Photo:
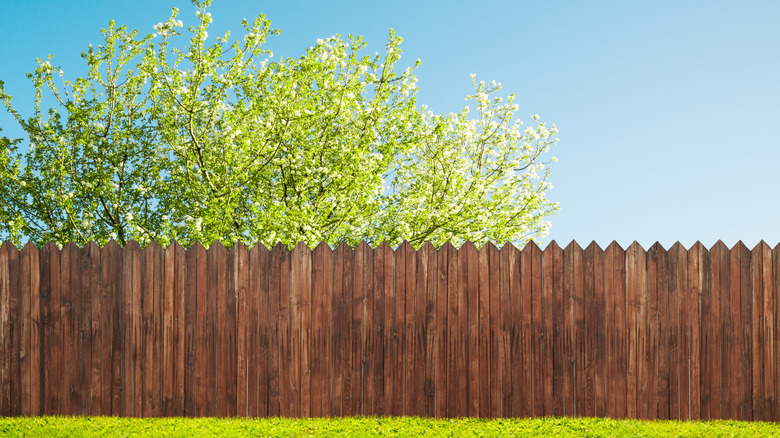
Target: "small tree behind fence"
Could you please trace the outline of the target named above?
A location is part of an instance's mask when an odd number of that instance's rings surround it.
[[[112,241],[102,248],[94,244],[16,248],[7,241],[0,249],[0,412],[6,416],[29,415],[210,416],[290,417],[415,415],[437,417],[595,416],[652,419],[738,419],[780,421],[780,349],[777,342],[780,253],[761,242],[751,251],[740,242],[730,250],[721,241],[708,250],[698,242],[688,250],[678,243],[668,250],[657,244],[646,250],[635,242],[625,250],[615,243],[603,250],[593,242],[583,250],[575,241],[563,249],[553,241],[542,250],[532,242],[520,250],[509,244],[499,249],[490,242],[479,250],[467,241],[459,250],[447,243],[438,250],[428,243],[415,251],[407,242],[395,250],[385,244],[374,249],[362,242],[355,250],[344,244],[332,249],[322,243],[314,249],[234,245],[229,251],[218,241],[207,250],[198,242],[186,250],[175,243],[164,249],[154,242],[142,250],[134,241],[122,248]]]

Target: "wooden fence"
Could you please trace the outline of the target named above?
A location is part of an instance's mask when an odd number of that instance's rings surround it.
[[[373,249],[363,242],[354,250],[343,244],[332,250],[322,243],[312,251],[302,244],[292,248],[235,245],[228,251],[218,242],[206,250],[198,242],[187,250],[175,243],[164,249],[154,242],[143,250],[134,241],[122,248],[112,241],[101,250],[96,244],[16,248],[7,242],[0,249],[0,411],[4,416],[53,414],[143,416],[304,416],[403,415],[462,417],[593,416],[647,418],[780,420],[780,356],[775,329],[780,323],[780,253],[762,242],[751,251],[740,242],[730,250],[720,241],[709,250],[698,243],[688,250],[676,243],[669,251],[657,244],[646,250],[636,243],[624,250],[614,242],[604,251],[594,243],[583,249],[574,241],[564,249],[552,242],[542,251],[533,242],[520,250],[508,243],[499,250],[491,242],[478,251],[470,242],[457,250],[448,243],[438,250],[428,243],[416,251],[406,243],[395,250],[385,244]]]

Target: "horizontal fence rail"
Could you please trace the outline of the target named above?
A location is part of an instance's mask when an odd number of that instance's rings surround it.
[[[698,243],[688,250],[678,243],[667,250],[657,243],[645,251],[637,242],[624,250],[614,242],[604,250],[594,243],[583,249],[574,241],[564,249],[552,242],[542,250],[532,242],[520,250],[509,243],[499,249],[490,242],[480,249],[468,242],[458,249],[448,243],[437,250],[429,242],[416,251],[407,242],[394,250],[385,243],[373,250],[368,244],[292,248],[234,245],[229,251],[218,241],[207,250],[198,242],[186,250],[176,243],[164,248],[154,242],[143,249],[133,241],[122,248],[112,241],[102,248],[95,244],[15,248],[9,241],[0,247],[0,411],[4,416],[55,415],[312,417],[370,415],[461,417],[589,416],[652,419],[735,419],[780,421],[780,349],[777,342],[780,253],[762,242],[750,251],[741,241],[730,250],[720,241],[709,250]]]

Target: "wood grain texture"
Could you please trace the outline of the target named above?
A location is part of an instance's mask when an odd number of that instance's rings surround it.
[[[467,242],[458,250],[448,243],[437,249],[428,243],[416,250],[407,242],[395,250],[385,243],[374,249],[363,242],[355,250],[343,243],[333,251],[324,243],[312,250],[302,243],[289,251],[281,244],[270,250],[259,244],[249,250],[240,242],[227,251],[218,241],[208,250],[198,243],[186,250],[175,242],[164,249],[152,241],[144,250],[134,241],[123,247],[111,241],[102,249],[95,244],[14,248],[9,242],[0,247],[0,411],[3,415],[238,416],[283,416],[287,417],[415,415],[449,417],[597,416],[657,419],[738,419],[775,421],[779,408],[774,398],[780,381],[776,368],[780,353],[775,343],[779,262],[774,250],[761,241],[752,251],[739,242],[730,250],[720,241],[709,251],[698,242],[687,250],[678,242],[667,251],[658,243],[645,250],[636,242],[624,250],[614,242],[604,251],[593,242],[584,250],[574,241],[563,250],[553,241],[543,250],[532,243],[519,250],[509,242],[499,250],[491,242],[479,249]]]

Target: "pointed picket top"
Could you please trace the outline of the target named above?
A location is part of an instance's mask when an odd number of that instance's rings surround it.
[[[341,240],[338,244],[334,250],[340,250],[343,252],[351,251],[352,249],[349,245],[345,240]]]
[[[572,240],[564,249],[564,251],[582,251],[582,248],[576,240]]]
[[[749,251],[745,244],[740,240],[739,240],[732,246],[731,251],[732,251],[736,250],[744,253],[745,252],[749,252]]]
[[[205,248],[201,242],[199,241],[194,241],[187,250],[187,251],[196,250],[205,250]]]
[[[385,241],[384,240],[377,246],[377,248],[375,249],[380,250],[383,252],[393,252],[393,250],[391,246]]]
[[[262,250],[266,251],[267,252],[269,251],[267,247],[261,241],[257,240],[250,248],[248,245],[248,249],[249,253],[257,253]]]
[[[361,249],[363,251],[367,251],[365,252],[372,251],[372,250],[371,246],[363,239],[362,238],[355,248],[355,250]]]
[[[701,241],[697,240],[690,248],[689,251],[694,251],[692,250],[708,252],[708,249],[703,245]]]
[[[121,249],[121,246],[112,238],[107,241],[103,248],[107,248],[113,251],[118,250],[116,249]]]
[[[666,250],[660,242],[661,241],[656,241],[655,243],[651,245],[651,248],[655,249],[657,251],[666,251]]]
[[[460,246],[459,251],[468,250],[474,250],[476,253],[477,249],[476,246],[469,240],[465,240],[463,244]]]
[[[500,250],[500,252],[505,252],[509,253],[519,251],[515,245],[510,241],[506,241],[502,246]]]
[[[525,244],[523,247],[523,250],[529,249],[531,247],[535,248],[536,250],[540,250],[539,246],[538,245],[533,239],[529,239]]]
[[[626,253],[632,253],[634,254],[645,253],[646,251],[638,241],[634,240],[626,249]]]
[[[155,240],[151,240],[146,246],[144,249],[146,251],[158,252],[162,251],[162,248],[160,244]]]
[[[396,252],[402,251],[405,252],[414,252],[414,249],[408,240],[405,240],[397,247]]]
[[[24,255],[33,251],[37,252],[38,250],[37,246],[31,241],[28,241],[23,247],[21,251]]]
[[[485,251],[494,251],[492,250],[498,251],[498,249],[495,244],[491,241],[487,241],[482,247],[480,250],[480,252]]]
[[[593,240],[586,248],[586,250],[589,250],[597,252],[603,252],[602,248],[601,248],[595,240]]]
[[[616,240],[614,240],[607,246],[606,251],[619,252],[625,252],[625,250],[620,246]]]
[[[209,247],[208,250],[211,251],[212,249],[217,252],[225,252],[227,251],[223,243],[219,240],[214,240]]]
[[[167,249],[172,247],[174,251],[176,251],[180,248],[184,249],[183,248],[176,240],[173,240],[169,242],[169,244],[165,247],[166,251]],[[108,244],[105,246],[109,246],[113,240],[110,240]]]
[[[545,248],[545,251],[549,249],[553,251],[557,251],[562,249],[561,248],[556,241],[557,240],[551,240],[553,241],[549,242]]]
[[[76,252],[81,251],[79,247],[75,242],[71,241],[64,245],[63,250],[64,251],[66,250],[71,252],[76,251]]]
[[[450,251],[456,251],[456,249],[449,239],[448,241],[441,245],[437,251],[437,252],[442,253],[444,253]]]
[[[19,251],[15,244],[12,241],[8,240],[6,241],[5,241],[0,249],[7,251],[14,251],[18,252]]]
[[[246,245],[240,240],[236,241],[231,247],[228,254],[232,254],[234,252],[239,252],[246,251],[247,249]]]
[[[331,249],[330,247],[325,240],[322,240],[322,241],[311,250],[313,251],[317,251],[321,252],[330,251]]]
[[[712,247],[709,252],[719,251],[723,251],[728,252],[729,250],[728,248],[723,241],[719,239]]]
[[[45,250],[52,252],[50,251],[58,252],[60,251],[58,246],[52,241],[51,240],[47,242],[41,249],[47,249]]]
[[[681,252],[685,251],[685,248],[679,240],[678,240],[670,247],[669,252]]]
[[[762,239],[755,246],[752,251],[764,251],[768,250],[771,251],[771,249],[767,243]]]

